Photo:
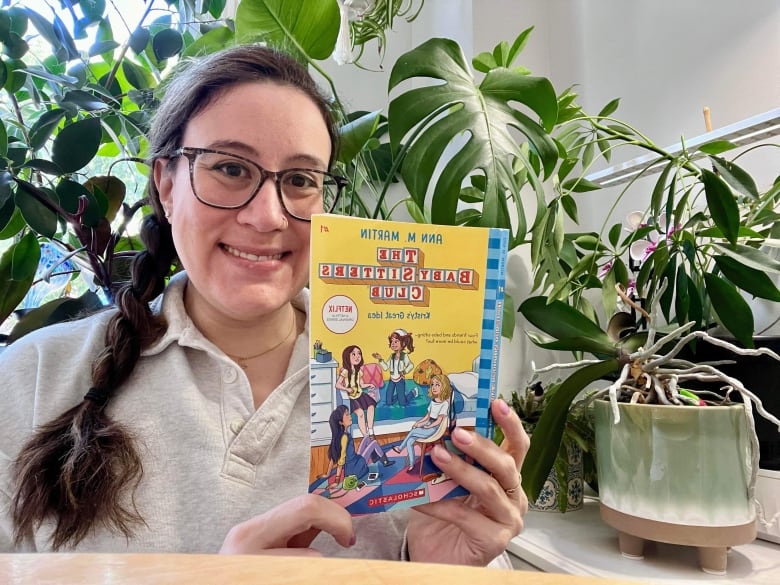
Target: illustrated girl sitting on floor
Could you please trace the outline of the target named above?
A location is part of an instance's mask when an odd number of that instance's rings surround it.
[[[405,448],[407,452],[408,471],[413,470],[415,459],[414,443],[421,439],[426,439],[431,437],[444,426],[449,425],[450,402],[452,394],[452,389],[448,377],[443,374],[434,374],[431,378],[428,394],[431,399],[427,413],[424,417],[415,422],[407,435],[400,444],[391,449],[400,454]]]
[[[359,480],[368,474],[368,464],[374,456],[385,466],[393,465],[395,461],[388,459],[376,440],[364,435],[356,451],[350,429],[352,422],[352,417],[346,405],[340,405],[330,414],[329,423],[331,431],[331,442],[328,450],[329,462],[328,470],[325,474],[318,476],[322,479],[329,479],[335,468],[335,476],[328,483],[328,489],[335,489],[343,482],[345,477],[353,475]]]

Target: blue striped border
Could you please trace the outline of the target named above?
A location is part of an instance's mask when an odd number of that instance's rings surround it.
[[[478,371],[478,390],[476,408],[476,431],[492,440],[494,431],[494,422],[489,412],[490,403],[496,396],[504,298],[504,291],[509,232],[504,229],[490,228],[488,236],[488,252],[485,273],[485,296],[483,306],[483,316]]]

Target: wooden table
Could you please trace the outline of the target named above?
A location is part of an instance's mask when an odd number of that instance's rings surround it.
[[[293,557],[143,554],[62,554],[0,554],[0,582],[4,585],[228,585],[268,584],[281,585],[295,584],[410,585],[421,583],[445,583],[449,585],[603,585],[638,582],[634,580],[605,580],[600,578],[489,569],[433,564]]]

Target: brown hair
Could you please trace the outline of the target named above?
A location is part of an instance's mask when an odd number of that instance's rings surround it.
[[[93,362],[92,386],[79,404],[39,427],[17,456],[14,467],[16,486],[11,505],[17,546],[28,537],[49,517],[55,522],[50,544],[54,550],[79,544],[94,528],[102,526],[131,538],[135,525],[144,523],[131,497],[143,474],[142,463],[130,432],[106,414],[106,404],[129,378],[142,351],[161,337],[167,326],[163,319],[150,311],[149,302],[162,292],[176,255],[170,226],[165,218],[154,181],[150,179],[147,191],[153,213],[144,219],[140,234],[146,248],[133,260],[131,281],[120,288],[115,296],[116,312],[109,321],[105,335],[105,347]],[[168,158],[178,149],[188,121],[237,84],[252,82],[269,82],[294,87],[310,97],[321,111],[332,142],[331,165],[336,156],[337,136],[328,103],[305,68],[289,56],[259,45],[247,45],[230,48],[195,60],[183,62],[164,88],[165,92],[149,133],[149,161]]]

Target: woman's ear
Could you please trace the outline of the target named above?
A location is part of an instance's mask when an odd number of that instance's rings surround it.
[[[169,159],[155,159],[153,167],[153,180],[157,189],[161,205],[165,211],[166,217],[169,217],[172,207],[173,168],[170,165]]]

